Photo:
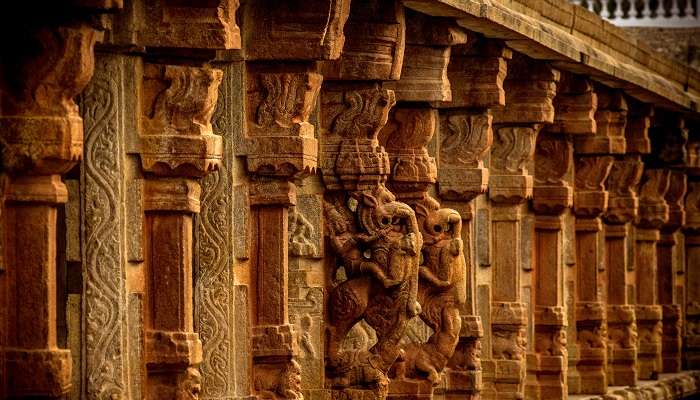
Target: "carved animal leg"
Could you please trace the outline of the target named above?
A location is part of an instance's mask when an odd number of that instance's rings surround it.
[[[371,283],[368,277],[353,279],[342,283],[331,292],[329,305],[330,313],[330,320],[333,325],[329,328],[330,334],[328,346],[328,353],[332,361],[340,353],[340,347],[343,341],[352,327],[361,320],[367,308]]]

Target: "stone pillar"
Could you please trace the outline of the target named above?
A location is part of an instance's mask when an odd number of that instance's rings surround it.
[[[669,221],[662,226],[660,239],[657,245],[658,265],[658,285],[659,303],[663,308],[662,367],[662,371],[667,373],[680,372],[681,368],[682,332],[682,304],[678,301],[683,298],[684,293],[679,293],[676,276],[683,273],[683,268],[679,262],[678,253],[680,249],[679,238],[682,239],[679,230],[685,223],[685,214],[683,203],[687,187],[687,177],[684,172],[672,171],[670,177],[669,189],[665,196],[665,200],[669,207]]]
[[[642,176],[643,165],[638,156],[629,155],[614,161],[606,186],[609,192],[609,205],[605,215],[605,239],[607,286],[608,360],[607,374],[609,385],[637,385],[637,328],[634,309],[634,299],[630,298],[628,288],[634,285],[629,278],[628,272],[632,264],[628,250],[633,240],[630,235],[631,223],[636,219],[638,210],[638,200],[635,190]]]
[[[145,244],[144,248],[146,305],[144,322],[145,360],[147,376],[146,399],[174,398],[186,394],[195,394],[201,392],[201,376],[197,367],[202,359],[201,343],[193,328],[192,293],[192,222],[193,214],[199,212],[201,188],[198,179],[219,166],[222,148],[220,136],[213,135],[210,121],[217,99],[218,87],[222,78],[222,72],[208,67],[191,67],[157,64],[144,64],[141,86],[141,101],[142,119],[138,145],[142,168],[145,174],[144,193],[144,224]]]
[[[607,355],[606,308],[598,288],[601,282],[605,268],[601,217],[608,205],[608,195],[604,184],[614,160],[609,154],[620,154],[625,152],[625,139],[624,135],[627,113],[627,104],[621,92],[608,89],[597,85],[595,89],[598,100],[598,106],[595,113],[596,127],[596,134],[591,136],[580,136],[575,139],[575,149],[577,156],[575,168],[576,184],[574,199],[574,209],[576,217],[576,257],[575,308],[570,311],[575,313],[576,329],[576,343],[570,355],[569,393],[603,394],[607,391],[606,362]]]
[[[575,360],[575,368],[571,368],[569,375],[569,393],[605,393],[607,389],[606,368],[606,336],[605,307],[598,290],[600,275],[603,263],[603,249],[601,245],[602,224],[600,217],[607,207],[608,197],[604,184],[614,159],[610,156],[595,156],[578,154],[575,165],[576,185],[574,200],[576,243],[575,309],[570,311],[575,312],[576,330],[576,342],[574,354],[570,354],[570,360]]]
[[[663,308],[659,304],[657,278],[657,245],[660,235],[659,230],[669,219],[669,209],[664,197],[669,187],[670,171],[665,169],[645,169],[639,193],[639,215],[636,232],[635,263],[636,285],[636,302],[635,311],[639,335],[638,362],[640,379],[655,379],[662,370],[661,359]]]
[[[60,178],[82,158],[83,142],[83,122],[73,99],[84,89],[93,72],[94,62],[93,47],[98,35],[93,26],[83,19],[65,17],[77,11],[73,8],[63,5],[55,7],[48,6],[36,11],[20,7],[20,13],[3,21],[4,40],[13,42],[6,49],[23,49],[3,59],[0,78],[0,139],[2,155],[2,229],[4,237],[2,261],[4,267],[0,277],[0,398],[64,399],[71,389],[71,354],[69,350],[59,349],[57,342],[57,309],[56,232],[59,206],[68,200],[68,190]],[[111,8],[99,1],[82,10]],[[86,6],[77,1],[72,7]],[[2,13],[18,12],[7,8]],[[13,17],[18,24],[8,22]]]
[[[683,229],[685,240],[686,274],[686,285],[685,322],[683,356],[683,365],[685,369],[695,369],[700,368],[700,268],[696,268],[700,263],[700,182],[690,181],[688,185],[688,193],[685,200],[686,223]]]
[[[532,206],[535,213],[535,251],[533,284],[535,292],[534,319],[534,352],[528,355],[528,378],[526,386],[526,397],[548,399],[552,398],[563,399],[568,397],[567,374],[568,357],[566,335],[567,320],[564,301],[565,289],[564,251],[565,241],[565,224],[572,219],[566,217],[573,202],[573,136],[595,134],[594,113],[597,99],[589,82],[575,75],[563,74],[554,101],[555,110],[554,123],[546,127],[537,140],[535,155],[535,181]]]
[[[294,326],[289,323],[288,294],[289,283],[288,274],[288,215],[290,207],[296,205],[296,187],[294,182],[314,173],[317,163],[317,141],[314,137],[314,127],[308,120],[321,86],[322,76],[313,72],[270,72],[266,66],[249,64],[247,74],[247,169],[253,176],[250,191],[252,247],[251,261],[254,283],[251,294],[253,299],[252,336],[253,375],[254,389],[257,393],[274,393],[283,398],[302,398],[300,383],[300,366],[293,358],[298,355],[298,341]]]
[[[484,158],[488,153],[493,142],[492,117],[491,111],[504,105],[506,96],[502,85],[506,75],[507,60],[511,58],[511,51],[502,43],[470,36],[467,45],[453,46],[448,71],[452,96],[452,101],[438,103],[439,110],[438,193],[445,202],[460,212],[463,222],[462,234],[465,247],[467,301],[462,312],[462,330],[456,352],[448,363],[446,399],[474,398],[482,390],[481,373],[481,359],[491,359],[491,341],[483,335],[482,318],[490,319],[490,282],[479,282],[476,257],[472,255],[472,248],[479,246],[475,243],[477,236],[484,253],[489,245],[488,236],[482,233],[472,236],[477,196],[488,191],[489,171],[484,164]],[[490,221],[482,219],[480,223],[488,232]],[[480,315],[474,316],[478,304],[478,310],[488,310]],[[487,209],[481,207],[480,214],[485,216]],[[476,285],[483,289],[477,296]],[[488,350],[482,355],[481,346]]]
[[[568,360],[566,346],[566,314],[564,308],[563,290],[564,282],[562,233],[564,222],[562,214],[572,205],[573,193],[571,185],[567,182],[571,169],[573,157],[573,143],[564,137],[546,132],[539,135],[535,152],[535,184],[533,192],[533,208],[535,212],[535,251],[533,284],[535,292],[534,318],[535,328],[535,351],[527,358],[528,380],[526,387],[527,398],[542,399],[566,399],[568,395],[566,373]]]
[[[404,9],[398,1],[381,2],[362,0],[352,3],[345,31],[346,38],[343,53],[339,60],[320,63],[325,82],[321,95],[321,156],[320,165],[326,190],[324,198],[324,213],[330,250],[336,257],[327,270],[328,304],[328,323],[326,327],[326,386],[333,398],[385,399],[389,393],[389,370],[403,352],[400,343],[410,319],[421,311],[417,300],[420,253],[423,245],[415,211],[406,204],[398,201],[385,184],[391,172],[388,153],[379,145],[378,134],[387,122],[390,109],[396,104],[396,92],[383,86],[383,81],[394,81],[400,78],[403,63],[406,27]],[[374,329],[378,340],[371,348],[346,349],[341,346],[352,327],[360,321]]]
[[[393,111],[389,122],[379,134],[379,142],[387,149],[392,173],[389,177],[389,186],[399,200],[411,206],[416,214],[423,241],[423,262],[419,269],[418,300],[422,307],[420,320],[432,330],[432,335],[408,333],[409,337],[421,338],[404,346],[404,356],[400,358],[390,372],[389,398],[431,398],[449,393],[453,395],[478,391],[480,382],[469,382],[481,372],[475,369],[480,361],[467,347],[462,354],[455,354],[460,341],[474,342],[476,320],[467,287],[468,273],[464,251],[462,217],[457,210],[442,207],[428,192],[436,181],[437,171],[435,159],[429,155],[427,147],[438,127],[438,110],[429,106],[428,102],[448,101],[451,97],[450,83],[447,79],[447,72],[452,46],[465,44],[468,38],[466,33],[448,20],[429,17],[406,9],[406,44],[401,79],[387,82],[383,86],[395,90],[398,104]],[[464,324],[469,337],[461,338]],[[446,367],[453,360],[451,369]],[[473,383],[465,388],[464,383]],[[475,342],[466,346],[477,346]]]
[[[533,180],[530,174],[537,134],[545,123],[552,123],[554,119],[553,101],[560,72],[545,65],[524,58],[514,59],[505,83],[506,108],[494,111],[494,142],[491,153],[489,197],[492,203],[492,232],[494,239],[493,256],[491,320],[491,359],[484,362],[484,373],[487,384],[484,390],[485,398],[520,398],[524,390],[526,366],[526,332],[528,317],[528,309],[521,294],[521,276],[522,259],[531,257],[531,249],[523,248],[523,235],[533,235],[535,232],[523,232],[521,221],[525,211],[523,206],[532,195]]]

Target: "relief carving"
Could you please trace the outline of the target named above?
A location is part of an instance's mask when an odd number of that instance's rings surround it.
[[[622,224],[633,221],[636,218],[638,209],[638,199],[636,194],[636,190],[643,174],[644,164],[637,158],[627,158],[620,160],[615,160],[613,164],[606,182],[606,187],[609,193],[609,204],[605,216],[607,222],[613,224]]]
[[[411,205],[415,211],[419,228],[423,239],[421,263],[419,269],[418,300],[422,307],[420,318],[434,333],[423,343],[415,341],[406,345],[393,373],[396,379],[392,383],[391,392],[398,394],[411,390],[404,383],[410,380],[426,381],[434,387],[440,382],[440,375],[454,352],[459,340],[462,319],[459,311],[465,301],[465,267],[461,232],[462,220],[460,214],[454,210],[441,208],[438,202],[427,194],[428,184],[435,182],[435,160],[427,154],[426,146],[436,128],[437,109],[422,109],[400,108],[393,114],[396,127],[391,124],[382,132],[392,165],[391,185],[398,197]],[[406,165],[410,166],[409,171],[424,171],[429,173],[398,173],[406,169]],[[415,153],[423,155],[417,164]]]
[[[247,118],[246,164],[248,171],[257,175],[274,176],[282,178],[302,178],[315,172],[317,161],[317,141],[314,137],[314,127],[308,120],[321,87],[322,77],[315,73],[273,73],[259,72],[252,67],[248,70],[247,91]]]
[[[535,163],[533,197],[533,208],[536,213],[544,215],[560,215],[566,208],[571,207],[573,200],[573,191],[567,179],[572,166],[573,154],[573,145],[571,141],[553,134],[546,132],[539,135],[537,139],[534,159]]]
[[[459,111],[440,111],[440,138],[439,155],[441,167],[438,171],[439,177],[439,193],[442,198],[452,200],[468,201],[487,190],[489,171],[484,166],[483,159],[490,149],[493,142],[492,119],[490,112],[471,113]]]
[[[494,173],[501,174],[521,174],[526,173],[526,163],[530,160],[534,153],[538,129],[534,129],[530,127],[506,127],[497,127],[491,153],[491,167]]]
[[[577,216],[596,217],[603,213],[608,205],[608,194],[605,189],[604,183],[612,167],[614,159],[612,156],[581,156],[576,159],[575,166],[575,186],[574,209]]]
[[[223,154],[221,137],[212,133],[211,118],[214,112],[218,95],[218,87],[222,79],[222,71],[209,68],[199,68],[170,65],[146,64],[144,68],[142,111],[143,118],[139,149],[143,170],[159,175],[167,175],[201,177],[218,168]]]

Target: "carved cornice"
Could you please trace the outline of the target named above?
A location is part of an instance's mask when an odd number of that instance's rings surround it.
[[[464,45],[453,46],[447,73],[452,91],[452,101],[440,103],[440,108],[491,108],[505,105],[506,94],[503,85],[506,78],[508,67],[508,62],[512,57],[512,51],[502,42],[484,39],[479,39]]]
[[[210,120],[217,102],[218,88],[222,78],[222,71],[206,67],[202,68],[170,65],[146,64],[144,70],[141,107],[142,117],[141,131],[139,137],[139,151],[143,170],[158,175],[200,177],[218,168],[221,161],[223,148],[220,136],[213,134]]]
[[[489,178],[489,170],[484,167],[483,158],[490,149],[493,141],[493,134],[491,125],[492,117],[489,111],[478,112],[456,111],[440,111],[440,135],[439,152],[440,167],[438,171],[439,193],[442,198],[452,200],[469,201],[478,195],[486,192]]]
[[[540,214],[561,214],[566,208],[571,207],[573,200],[573,191],[570,183],[566,181],[566,176],[571,169],[573,157],[573,144],[565,138],[558,135],[543,133],[538,136],[535,151],[535,168],[533,196],[533,209]]]
[[[621,91],[609,89],[601,86],[596,86],[595,90],[598,97],[598,106],[595,115],[597,130],[596,134],[592,136],[580,136],[575,139],[575,146],[577,154],[619,154],[624,153],[626,148],[624,134],[627,121],[627,111],[628,109],[626,99]]]
[[[397,101],[427,101],[431,102],[450,101],[452,97],[447,74],[447,69],[450,62],[451,46],[467,43],[468,38],[467,33],[456,25],[452,19],[432,17],[407,9],[406,14],[406,43],[404,52],[402,69],[399,81],[389,81],[384,83],[384,87],[395,91]]]
[[[380,0],[353,0],[350,7],[350,16],[345,25],[345,39],[341,57],[336,61],[324,61],[320,63],[320,69],[325,80],[398,80],[401,75],[405,42],[405,31],[406,27],[403,4],[397,0],[384,1]]]
[[[281,2],[274,0],[262,0],[245,3],[244,8],[244,19],[247,25],[243,32],[246,60],[335,60],[340,57],[345,40],[343,31],[350,12],[351,0],[317,0],[301,2]]]
[[[389,110],[395,105],[395,96],[393,91],[380,88],[376,85],[369,84],[351,85],[341,84],[331,85],[323,89],[321,122],[322,130],[322,157],[321,164],[323,179],[327,189],[334,190],[344,188],[348,190],[358,190],[364,187],[371,188],[385,181],[391,170],[388,155],[383,147],[379,145],[378,134],[388,120]]]
[[[575,167],[575,186],[574,209],[576,215],[581,217],[592,218],[600,216],[606,209],[608,205],[608,194],[605,190],[604,183],[612,167],[614,160],[612,156],[580,156],[576,158]]]
[[[595,135],[597,128],[595,116],[598,105],[597,94],[593,91],[593,86],[589,80],[579,75],[567,74],[563,74],[561,81],[558,85],[556,97],[554,99],[554,105],[556,110],[554,118],[554,123],[546,128],[547,132],[577,135]]]
[[[236,12],[239,6],[239,0],[217,0],[196,3],[170,2],[159,0],[129,1],[125,10],[115,15],[112,28],[107,34],[106,43],[118,45],[130,45],[154,47],[196,49],[241,49],[240,31],[235,21]]]
[[[634,221],[637,216],[639,203],[636,193],[636,189],[642,177],[644,165],[639,159],[639,157],[630,156],[620,160],[615,160],[607,180],[606,185],[609,192],[609,201],[608,208],[605,215],[606,222],[613,224],[623,224],[629,222]]]
[[[638,226],[643,228],[654,229],[658,229],[669,220],[669,209],[664,197],[669,189],[670,177],[670,171],[663,169],[645,169],[639,192],[639,213]]]
[[[83,125],[74,99],[87,84],[93,72],[94,64],[93,47],[97,37],[95,30],[86,24],[76,24],[68,26],[52,27],[47,26],[30,33],[18,35],[18,42],[12,45],[24,47],[27,51],[3,59],[0,87],[0,102],[2,106],[0,118],[0,146],[2,154],[2,167],[5,171],[26,174],[61,174],[66,172],[82,158],[83,134]]]
[[[246,158],[248,171],[256,175],[277,177],[285,179],[300,178],[313,174],[316,168],[318,156],[318,143],[314,136],[314,127],[308,120],[317,98],[321,85],[322,78],[319,74],[308,72],[290,73],[258,72],[251,67],[247,81],[247,94],[246,121],[247,125]]]

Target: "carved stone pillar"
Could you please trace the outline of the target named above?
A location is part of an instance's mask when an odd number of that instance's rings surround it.
[[[575,352],[570,353],[570,365],[575,364],[569,374],[570,393],[605,393],[607,389],[607,355],[606,344],[607,340],[606,309],[603,298],[597,287],[603,282],[605,270],[601,217],[608,207],[608,195],[604,183],[610,171],[613,161],[611,154],[620,154],[625,152],[625,128],[627,120],[627,103],[622,92],[596,85],[595,90],[599,102],[595,113],[596,127],[596,134],[591,136],[580,136],[575,139],[575,149],[578,157],[576,161],[576,190],[574,204],[576,219],[576,280],[575,299],[576,341]]]
[[[308,120],[321,86],[322,76],[313,72],[268,72],[269,68],[263,65],[249,64],[247,74],[247,129],[246,156],[248,172],[253,175],[250,192],[252,244],[251,265],[254,272],[252,293],[254,314],[252,320],[253,388],[260,395],[271,394],[279,398],[294,399],[303,398],[300,385],[301,374],[300,365],[293,359],[298,353],[298,338],[293,325],[289,324],[288,305],[288,209],[296,204],[296,188],[294,182],[314,173],[317,165],[317,141],[314,137],[314,127]]]
[[[144,321],[145,359],[147,376],[146,399],[174,398],[185,395],[197,395],[201,390],[201,377],[197,367],[203,357],[201,343],[193,328],[192,295],[192,214],[199,212],[201,188],[197,179],[218,168],[222,150],[220,137],[213,134],[210,121],[217,99],[218,87],[222,77],[221,71],[205,67],[191,67],[145,63],[141,85],[141,108],[142,118],[138,147],[142,168],[145,174],[144,194],[145,268],[146,308]]]
[[[475,223],[473,219],[477,196],[487,191],[490,171],[484,165],[484,158],[488,153],[493,142],[492,117],[491,110],[505,105],[505,92],[502,85],[506,75],[507,62],[511,57],[511,51],[499,42],[471,37],[466,45],[453,46],[448,71],[453,101],[438,103],[440,110],[438,148],[439,165],[438,174],[438,191],[441,198],[449,202],[450,206],[459,210],[463,221],[463,240],[465,245],[467,301],[463,315],[474,314],[479,302],[481,310],[489,310],[491,302],[490,282],[476,282],[476,257],[471,254],[472,243],[477,238],[469,239]],[[462,331],[456,352],[448,364],[446,398],[459,399],[476,395],[482,390],[480,358],[491,358],[491,353],[481,355],[483,336],[482,318],[490,318],[490,312],[472,317],[462,316]],[[490,221],[481,219],[482,229],[489,230]],[[480,285],[482,296],[477,297],[475,285]],[[487,209],[482,205],[479,214],[484,215]],[[482,241],[489,240],[484,235],[478,238]],[[487,349],[491,348],[491,342],[485,344]]]
[[[687,187],[687,178],[685,172],[673,171],[670,176],[669,189],[664,197],[669,207],[669,221],[662,226],[660,239],[657,245],[658,267],[658,300],[663,308],[662,372],[680,372],[681,368],[682,333],[682,304],[680,300],[684,297],[684,293],[679,293],[684,286],[677,287],[677,275],[682,274],[684,268],[680,265],[679,258],[677,254],[680,247],[678,241],[680,235],[679,230],[685,223],[685,213],[683,203]]]
[[[466,306],[466,269],[462,238],[462,219],[458,211],[440,207],[439,203],[426,192],[435,181],[436,177],[435,159],[428,155],[426,147],[436,129],[438,113],[436,109],[397,106],[394,110],[392,121],[380,134],[380,141],[387,149],[392,173],[389,178],[389,186],[400,200],[404,201],[415,210],[423,242],[423,260],[419,268],[418,300],[422,308],[420,318],[434,333],[423,342],[410,343],[403,347],[405,355],[398,360],[391,374],[389,398],[433,398],[433,387],[441,383],[443,371],[452,357],[459,342],[463,317],[461,313]],[[478,360],[469,360],[470,365],[475,365]]]
[[[662,370],[661,359],[663,309],[658,301],[657,270],[657,245],[660,235],[659,230],[669,220],[669,208],[664,198],[669,187],[670,171],[665,169],[645,169],[639,193],[639,215],[636,232],[635,264],[636,282],[636,306],[635,310],[639,336],[638,361],[640,379],[651,379],[657,376]]]
[[[554,99],[555,108],[554,123],[546,127],[537,140],[535,155],[535,181],[532,206],[535,213],[535,251],[533,284],[535,292],[534,317],[534,352],[528,355],[528,378],[526,386],[526,397],[548,399],[552,398],[563,399],[568,397],[567,374],[568,356],[567,347],[567,320],[564,306],[565,284],[564,256],[565,224],[572,220],[567,217],[567,211],[573,204],[573,135],[593,134],[595,130],[594,113],[597,99],[590,84],[584,78],[565,74],[558,86],[557,95]]]
[[[418,303],[418,272],[422,243],[420,231],[414,211],[407,205],[398,201],[385,185],[390,169],[389,157],[377,140],[377,135],[387,121],[389,111],[395,103],[394,91],[379,88],[375,83],[338,83],[325,84],[322,93],[322,169],[326,192],[324,210],[331,247],[337,256],[336,263],[329,272],[329,288],[326,363],[326,385],[334,398],[360,398],[385,399],[389,388],[388,371],[402,352],[400,342],[409,319],[421,312]],[[342,349],[341,344],[353,326],[363,320],[377,332],[377,343],[369,349]]]
[[[562,232],[564,221],[562,215],[572,204],[573,190],[568,182],[573,156],[573,144],[565,138],[548,133],[543,133],[538,137],[535,155],[535,183],[533,197],[533,208],[535,212],[535,240],[534,281],[535,299],[534,312],[535,334],[534,353],[528,354],[528,374],[532,379],[527,382],[526,391],[529,398],[542,399],[565,399],[568,395],[566,376],[568,359],[566,345],[566,318],[563,300]]]
[[[683,229],[685,238],[686,274],[686,296],[683,359],[684,369],[695,369],[700,368],[700,269],[693,266],[700,265],[700,182],[692,181],[688,183],[688,193],[685,200],[686,223]]]
[[[93,72],[93,46],[98,36],[91,25],[77,21],[65,21],[51,15],[51,6],[36,13],[29,22],[26,15],[10,16],[14,10],[4,9],[3,13],[17,20],[22,25],[16,26],[3,17],[3,30],[5,50],[23,49],[3,59],[0,71],[0,151],[2,155],[2,187],[4,204],[2,218],[4,237],[2,261],[4,268],[0,274],[0,398],[63,398],[71,390],[71,355],[69,350],[59,349],[57,343],[56,242],[57,216],[59,205],[68,201],[68,190],[60,178],[82,158],[83,142],[83,123],[73,98],[79,94],[88,82]],[[62,10],[61,16],[75,10]]]
[[[627,252],[632,240],[630,236],[630,224],[636,219],[638,210],[638,200],[635,190],[642,176],[643,165],[638,156],[631,155],[614,161],[606,186],[609,192],[609,205],[605,215],[605,240],[607,283],[608,363],[607,373],[609,385],[637,385],[637,328],[634,309],[634,299],[629,298],[629,288],[635,284],[627,277],[632,263]]]
[[[483,394],[488,398],[520,398],[524,390],[526,366],[526,332],[528,311],[521,295],[521,259],[531,257],[530,249],[522,248],[523,234],[532,236],[535,232],[523,232],[521,225],[523,206],[532,195],[533,181],[530,173],[537,135],[544,123],[552,123],[554,119],[554,107],[552,103],[560,73],[545,64],[539,64],[522,58],[514,59],[505,83],[506,105],[504,109],[494,111],[494,142],[491,152],[491,174],[489,178],[489,198],[492,203],[492,231],[494,238],[499,238],[494,243],[493,256],[491,322],[491,359],[484,362],[485,389]]]
[[[602,228],[600,217],[607,207],[608,197],[604,184],[614,160],[611,156],[583,155],[579,153],[575,163],[576,185],[574,200],[574,209],[576,217],[576,263],[575,306],[576,342],[574,354],[570,354],[570,359],[575,362],[575,367],[569,371],[569,393],[603,393],[607,390],[606,367],[606,310],[598,292],[598,285],[603,262],[603,249],[600,245]]]

